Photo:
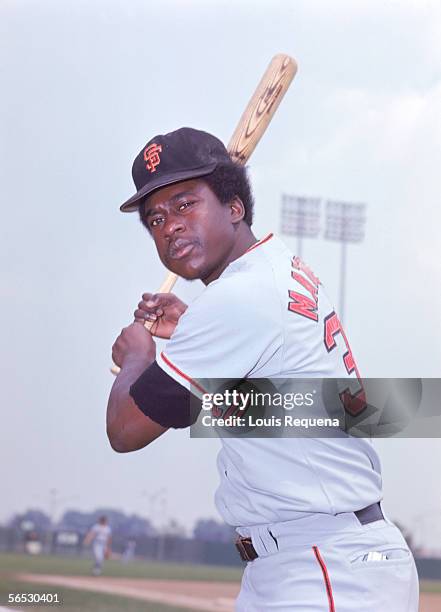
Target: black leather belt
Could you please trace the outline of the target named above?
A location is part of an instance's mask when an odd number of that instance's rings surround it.
[[[364,525],[380,520],[384,519],[384,518],[379,501],[363,509],[353,512],[361,524]],[[245,561],[252,561],[256,559],[258,555],[253,545],[250,537],[238,537],[235,542],[236,547],[242,560]]]
[[[242,561],[252,561],[256,559],[258,555],[253,545],[250,537],[239,537],[235,540],[235,545],[238,551]]]
[[[354,512],[357,518],[362,525],[368,524],[376,521],[384,519],[384,516],[382,512],[381,507],[379,502],[371,505],[361,510]]]

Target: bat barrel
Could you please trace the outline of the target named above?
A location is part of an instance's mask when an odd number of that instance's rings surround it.
[[[246,163],[263,135],[290,85],[297,71],[297,64],[294,59],[287,55],[279,54],[274,56],[270,63],[246,108],[228,144],[227,148],[233,160],[242,164]]]

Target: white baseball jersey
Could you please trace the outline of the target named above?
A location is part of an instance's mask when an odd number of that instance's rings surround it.
[[[229,265],[218,279],[209,284],[181,317],[173,335],[157,360],[158,367],[188,390],[192,380],[204,378],[358,378],[358,372],[348,343],[337,316],[318,279],[298,258],[294,257],[280,239],[270,234]],[[369,440],[357,438],[224,438],[217,462],[221,481],[216,496],[216,504],[225,521],[236,527],[287,521],[312,513],[334,514],[359,510],[381,499],[381,471],[378,457]]]
[[[111,534],[111,529],[110,525],[97,523],[91,529],[91,531],[94,535],[94,539],[93,541],[94,545],[99,545],[105,547],[107,546],[109,538]]]

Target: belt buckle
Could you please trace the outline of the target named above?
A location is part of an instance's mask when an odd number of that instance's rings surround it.
[[[236,547],[242,560],[248,562],[252,561],[257,557],[257,553],[255,553],[254,548],[252,544],[251,538],[244,538],[238,537],[235,542]],[[251,556],[248,550],[246,545],[249,545],[251,549],[254,552],[255,556]]]

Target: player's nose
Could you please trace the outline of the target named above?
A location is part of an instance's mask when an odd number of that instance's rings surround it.
[[[185,225],[181,219],[173,215],[168,215],[163,227],[164,236],[167,238],[171,238],[174,234],[183,232],[185,229]]]

